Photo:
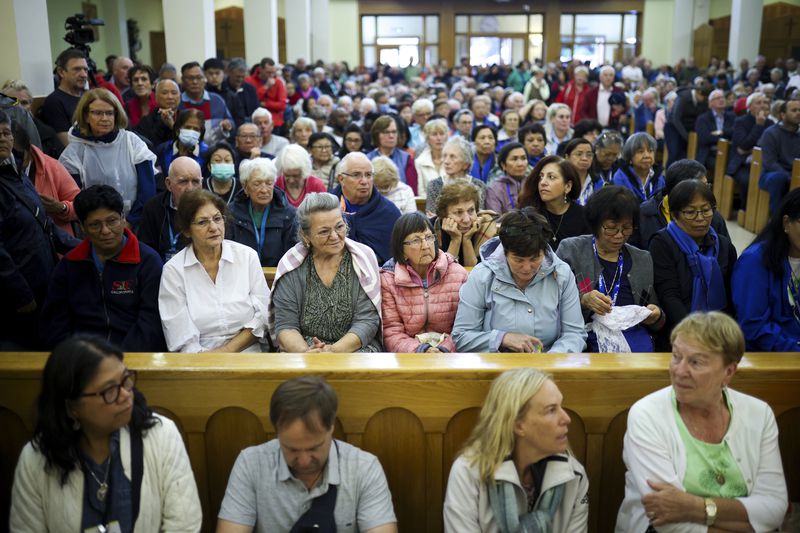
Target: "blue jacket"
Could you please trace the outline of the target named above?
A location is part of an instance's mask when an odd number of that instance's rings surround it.
[[[508,332],[532,335],[541,340],[544,346],[544,351],[557,353],[580,352],[585,348],[587,335],[574,276],[568,264],[563,261],[548,247],[539,270],[524,291],[520,290],[513,279],[499,237],[495,237],[481,247],[481,262],[474,267],[460,291],[460,300],[452,333],[458,352],[499,352],[504,335]]]
[[[297,243],[297,221],[295,208],[287,203],[284,192],[279,189],[273,188],[273,197],[265,225],[265,242],[259,254],[260,263],[264,267],[274,267],[287,251]],[[250,199],[242,190],[236,197],[230,207],[233,220],[231,224],[233,232],[232,240],[250,247],[258,253],[256,230],[249,212]]]
[[[646,105],[641,104],[634,109],[635,124],[635,132],[645,132],[646,128],[647,122],[654,122],[655,118],[655,112],[650,110]]]
[[[783,274],[779,277],[766,269],[763,260],[764,242],[757,242],[749,247],[741,254],[734,267],[731,281],[733,302],[736,310],[736,316],[745,336],[747,351],[800,351],[800,325],[794,316],[792,307],[789,302],[788,291],[791,270],[788,260],[784,260]]]
[[[368,246],[374,251],[379,265],[383,264],[392,257],[390,250],[390,239],[392,230],[396,221],[401,215],[399,209],[390,201],[381,195],[373,185],[372,195],[366,205],[361,206],[357,212],[349,214],[343,206],[344,217],[349,227],[349,238]],[[341,198],[344,207],[344,200],[342,196],[341,186],[337,186],[331,193]]]
[[[623,163],[620,167],[614,174],[611,181],[611,184],[625,187],[632,191],[642,203],[653,196],[665,187],[665,178],[658,164],[653,167],[654,175],[644,189],[638,177],[628,164]]]
[[[716,121],[713,115],[713,111],[710,109],[698,116],[695,125],[695,130],[698,137],[697,143],[696,160],[705,166],[709,155],[716,146],[718,140],[721,138],[731,139],[733,134],[734,125],[736,117],[734,113],[727,111],[723,111],[723,127],[721,135],[715,135],[711,133],[717,130],[717,126]]]
[[[79,332],[99,335],[124,351],[143,352],[155,352],[166,350],[158,307],[158,295],[163,264],[157,252],[139,241],[131,231],[126,229],[127,242],[117,256],[105,262],[103,273],[99,272],[92,257],[92,244],[87,238],[60,261],[53,274],[40,319],[41,333],[45,345],[51,348],[70,335]]]

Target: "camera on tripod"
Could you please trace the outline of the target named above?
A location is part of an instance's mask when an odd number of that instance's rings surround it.
[[[67,30],[64,40],[75,48],[84,49],[86,45],[96,41],[94,27],[104,25],[104,19],[88,18],[83,14],[76,14],[67,18],[65,22],[65,30]]]

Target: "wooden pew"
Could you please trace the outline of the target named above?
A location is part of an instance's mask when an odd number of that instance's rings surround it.
[[[426,198],[421,197],[416,195],[415,199],[417,210],[422,212],[425,213],[426,211]]]
[[[623,493],[625,468],[621,456],[628,408],[640,398],[669,384],[668,369],[670,354],[453,354],[445,356],[428,354],[126,354],[125,363],[140,373],[137,386],[156,410],[176,421],[185,441],[201,499],[206,533],[212,531],[232,466],[241,448],[262,443],[275,435],[267,413],[268,399],[280,382],[304,374],[324,375],[338,393],[339,407],[335,435],[376,455],[382,463],[392,492],[401,532],[442,532],[442,507],[450,465],[473,427],[491,381],[504,370],[534,365],[553,374],[564,396],[564,404],[571,417],[570,443],[576,457],[585,465],[590,481],[590,530],[594,533],[612,532]],[[800,499],[800,397],[800,360],[793,354],[747,354],[740,365],[731,387],[769,402],[777,417],[790,501]],[[0,519],[9,506],[8,496],[19,451],[33,431],[35,403],[46,353],[1,353],[0,358],[0,506]]]
[[[688,134],[687,149],[687,159],[692,160],[696,158],[697,150],[697,141],[698,143],[697,133],[691,130]]]
[[[748,185],[748,190],[744,226],[749,232],[755,232],[756,222],[756,214],[758,210],[759,198],[762,194],[768,194],[764,191],[761,191],[758,184],[761,173],[762,153],[760,147],[755,147],[752,152],[749,178]]]
[[[647,133],[654,138],[655,138],[654,122],[649,120],[646,124],[646,133]]]
[[[630,115],[628,119],[629,125],[629,135],[631,135],[636,132],[635,123],[635,116],[632,110]]]
[[[790,190],[800,187],[800,159],[794,159],[792,167],[792,171],[790,183]]]
[[[714,170],[713,185],[714,194],[717,201],[717,208],[725,220],[730,219],[732,210],[735,183],[733,178],[725,174],[730,147],[731,145],[729,141],[725,139],[719,139],[717,145],[717,152]]]

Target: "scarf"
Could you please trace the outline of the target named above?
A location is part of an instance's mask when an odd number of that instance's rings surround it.
[[[490,503],[498,529],[500,533],[548,533],[552,531],[554,517],[562,500],[565,488],[563,484],[548,489],[541,495],[534,510],[526,513],[518,514],[517,503],[515,493],[515,485],[507,481],[497,481],[494,485],[488,488]]]
[[[667,226],[666,231],[672,238],[686,258],[693,276],[691,311],[701,311],[720,310],[726,307],[727,295],[720,267],[717,259],[719,252],[719,238],[713,227],[709,227],[709,234],[714,244],[703,253],[694,240],[672,221]]]

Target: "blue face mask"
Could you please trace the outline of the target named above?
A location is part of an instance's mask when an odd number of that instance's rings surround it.
[[[235,168],[233,163],[211,163],[211,174],[212,178],[222,181],[226,181],[230,180],[233,176],[235,172]]]
[[[184,129],[180,129],[178,139],[181,144],[186,147],[193,148],[199,141],[200,137],[200,133],[194,130]]]

